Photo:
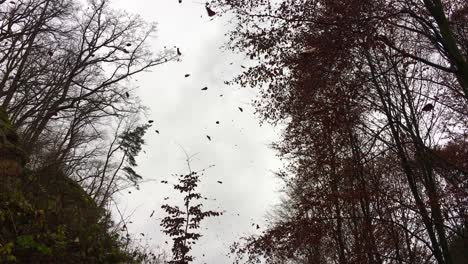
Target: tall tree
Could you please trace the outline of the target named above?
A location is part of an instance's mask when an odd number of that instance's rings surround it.
[[[231,47],[247,53],[257,63],[234,80],[243,85],[260,87],[262,97],[256,104],[258,111],[267,122],[286,123],[283,139],[275,146],[290,164],[284,177],[289,186],[285,205],[288,209],[264,236],[248,240],[246,249],[252,253],[271,255],[270,259],[285,258],[301,263],[383,263],[387,262],[410,263],[429,261],[435,263],[453,263],[448,243],[466,223],[466,206],[456,202],[454,195],[466,181],[467,171],[456,163],[457,158],[440,154],[451,143],[463,149],[466,141],[467,93],[466,84],[467,40],[466,29],[467,5],[466,1],[312,1],[256,1],[231,0],[214,2],[234,12],[238,23],[231,35]],[[443,166],[448,166],[457,173],[448,175]],[[455,174],[463,175],[455,180]]]
[[[138,123],[133,121],[145,110],[132,91],[131,79],[137,74],[176,58],[175,52],[166,51],[155,55],[150,51],[148,42],[156,29],[155,25],[143,21],[140,17],[112,9],[108,0],[92,0],[84,3],[73,0],[28,0],[24,1],[11,1],[0,6],[1,19],[0,28],[0,103],[11,117],[12,124],[17,130],[29,159],[28,167],[33,169],[53,163],[59,164],[68,175],[84,185],[90,194],[97,190],[92,188],[93,175],[98,178],[96,182],[114,184],[119,181],[103,180],[109,175],[117,175],[119,179],[130,179],[123,173],[112,171],[108,165],[117,163],[122,156],[123,147],[111,152],[116,155],[106,156],[108,146],[116,147],[114,133],[120,133],[122,128],[117,124],[124,122],[126,131],[137,129]],[[99,191],[115,189],[115,186],[98,186]]]

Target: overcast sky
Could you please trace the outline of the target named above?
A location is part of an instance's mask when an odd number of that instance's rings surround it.
[[[278,201],[280,183],[272,173],[282,165],[269,145],[278,138],[278,131],[267,125],[260,126],[250,102],[256,95],[256,90],[225,85],[224,81],[229,80],[242,70],[240,66],[250,63],[242,54],[234,54],[221,48],[226,40],[225,34],[230,26],[226,18],[215,16],[213,20],[207,16],[203,2],[184,0],[181,4],[176,0],[114,0],[113,7],[139,14],[147,21],[158,22],[157,39],[151,40],[155,53],[164,46],[170,47],[178,46],[183,54],[181,61],[168,63],[138,76],[137,93],[150,109],[150,118],[154,120],[153,129],[147,134],[145,152],[140,158],[138,172],[147,179],[156,179],[156,181],[143,184],[139,191],[131,190],[131,194],[126,193],[116,196],[120,209],[128,216],[132,214],[129,227],[134,236],[154,246],[159,245],[170,251],[170,239],[161,233],[159,224],[164,212],[160,209],[166,196],[175,201],[178,197],[170,185],[160,184],[161,179],[174,183],[173,173],[187,173],[184,154],[179,145],[190,154],[198,153],[192,161],[192,169],[199,170],[215,164],[203,176],[200,189],[203,195],[214,198],[205,204],[205,209],[226,210],[225,215],[205,221],[202,232],[203,236],[194,247],[195,263],[231,263],[226,256],[232,243],[242,236],[262,231],[265,215]],[[259,224],[262,229],[258,230],[251,223]],[[200,91],[207,85],[208,91]],[[154,217],[149,217],[154,209]],[[237,107],[244,108],[242,113]],[[207,140],[206,134],[213,140]],[[185,73],[191,76],[184,78]]]

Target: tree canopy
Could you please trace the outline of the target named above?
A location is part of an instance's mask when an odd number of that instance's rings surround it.
[[[380,1],[335,1],[331,0],[269,1],[220,0],[213,3],[236,16],[236,27],[230,34],[230,48],[246,53],[256,63],[236,78],[233,82],[261,89],[261,98],[254,104],[264,121],[285,125],[282,138],[275,146],[288,165],[278,176],[285,180],[284,200],[271,220],[271,226],[263,235],[250,237],[234,245],[233,250],[241,258],[246,255],[251,263],[265,258],[270,263],[413,263],[463,263],[453,249],[455,241],[466,241],[467,207],[466,129],[467,119],[468,6],[466,1],[414,0]]]
[[[150,125],[141,123],[140,119],[145,110],[133,93],[130,81],[134,75],[173,59],[177,56],[170,52],[153,53],[149,48],[147,41],[155,31],[155,25],[143,21],[140,17],[113,9],[107,0],[78,1],[72,0],[24,0],[20,1],[1,1],[0,6],[0,185],[0,263],[111,263],[152,261],[157,264],[157,256],[133,247],[129,236],[122,233],[118,224],[113,221],[108,208],[114,193],[130,186],[138,186],[142,178],[135,170],[137,157],[144,143],[143,137]]]

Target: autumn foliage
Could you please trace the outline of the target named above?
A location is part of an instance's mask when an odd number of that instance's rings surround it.
[[[453,248],[467,241],[466,232],[468,221],[467,171],[468,39],[468,4],[464,1],[417,0],[375,1],[294,0],[272,1],[218,0],[218,6],[235,15],[238,23],[231,33],[230,48],[246,53],[256,63],[235,79],[238,84],[260,88],[261,98],[254,103],[260,116],[267,122],[286,125],[281,139],[275,146],[285,160],[286,168],[277,174],[285,181],[284,200],[275,213],[270,226],[263,235],[250,237],[232,247],[239,260],[245,257],[252,263],[264,259],[272,263],[465,263],[467,258]]]

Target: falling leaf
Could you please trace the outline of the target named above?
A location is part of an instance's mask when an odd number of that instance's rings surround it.
[[[204,91],[208,90],[208,87],[205,87],[200,90]]]
[[[154,214],[155,210],[154,209],[150,215],[150,219]]]
[[[211,137],[207,135],[206,138],[207,136],[208,140],[212,141],[211,140]]]
[[[224,183],[223,182],[218,180],[217,182],[220,184]]]
[[[313,47],[311,48],[309,48],[302,51],[302,54],[311,54],[312,53],[317,49]]]
[[[215,16],[216,14],[217,13],[212,10],[207,6],[206,5],[206,9],[209,17]]]
[[[159,130],[155,130],[155,131],[158,135],[160,133]]]
[[[145,234],[144,233],[140,233],[141,236],[145,236]]]
[[[245,69],[245,66],[241,65],[241,68]]]
[[[180,56],[183,54],[181,53],[179,48],[177,48],[177,55]]]
[[[189,77],[191,75],[189,74],[185,74],[184,77]]]
[[[425,112],[433,110],[434,106],[433,104],[429,103],[430,104],[426,104],[422,109],[422,111],[426,111]]]
[[[243,109],[240,107],[237,108],[241,111],[239,112],[243,112]]]

